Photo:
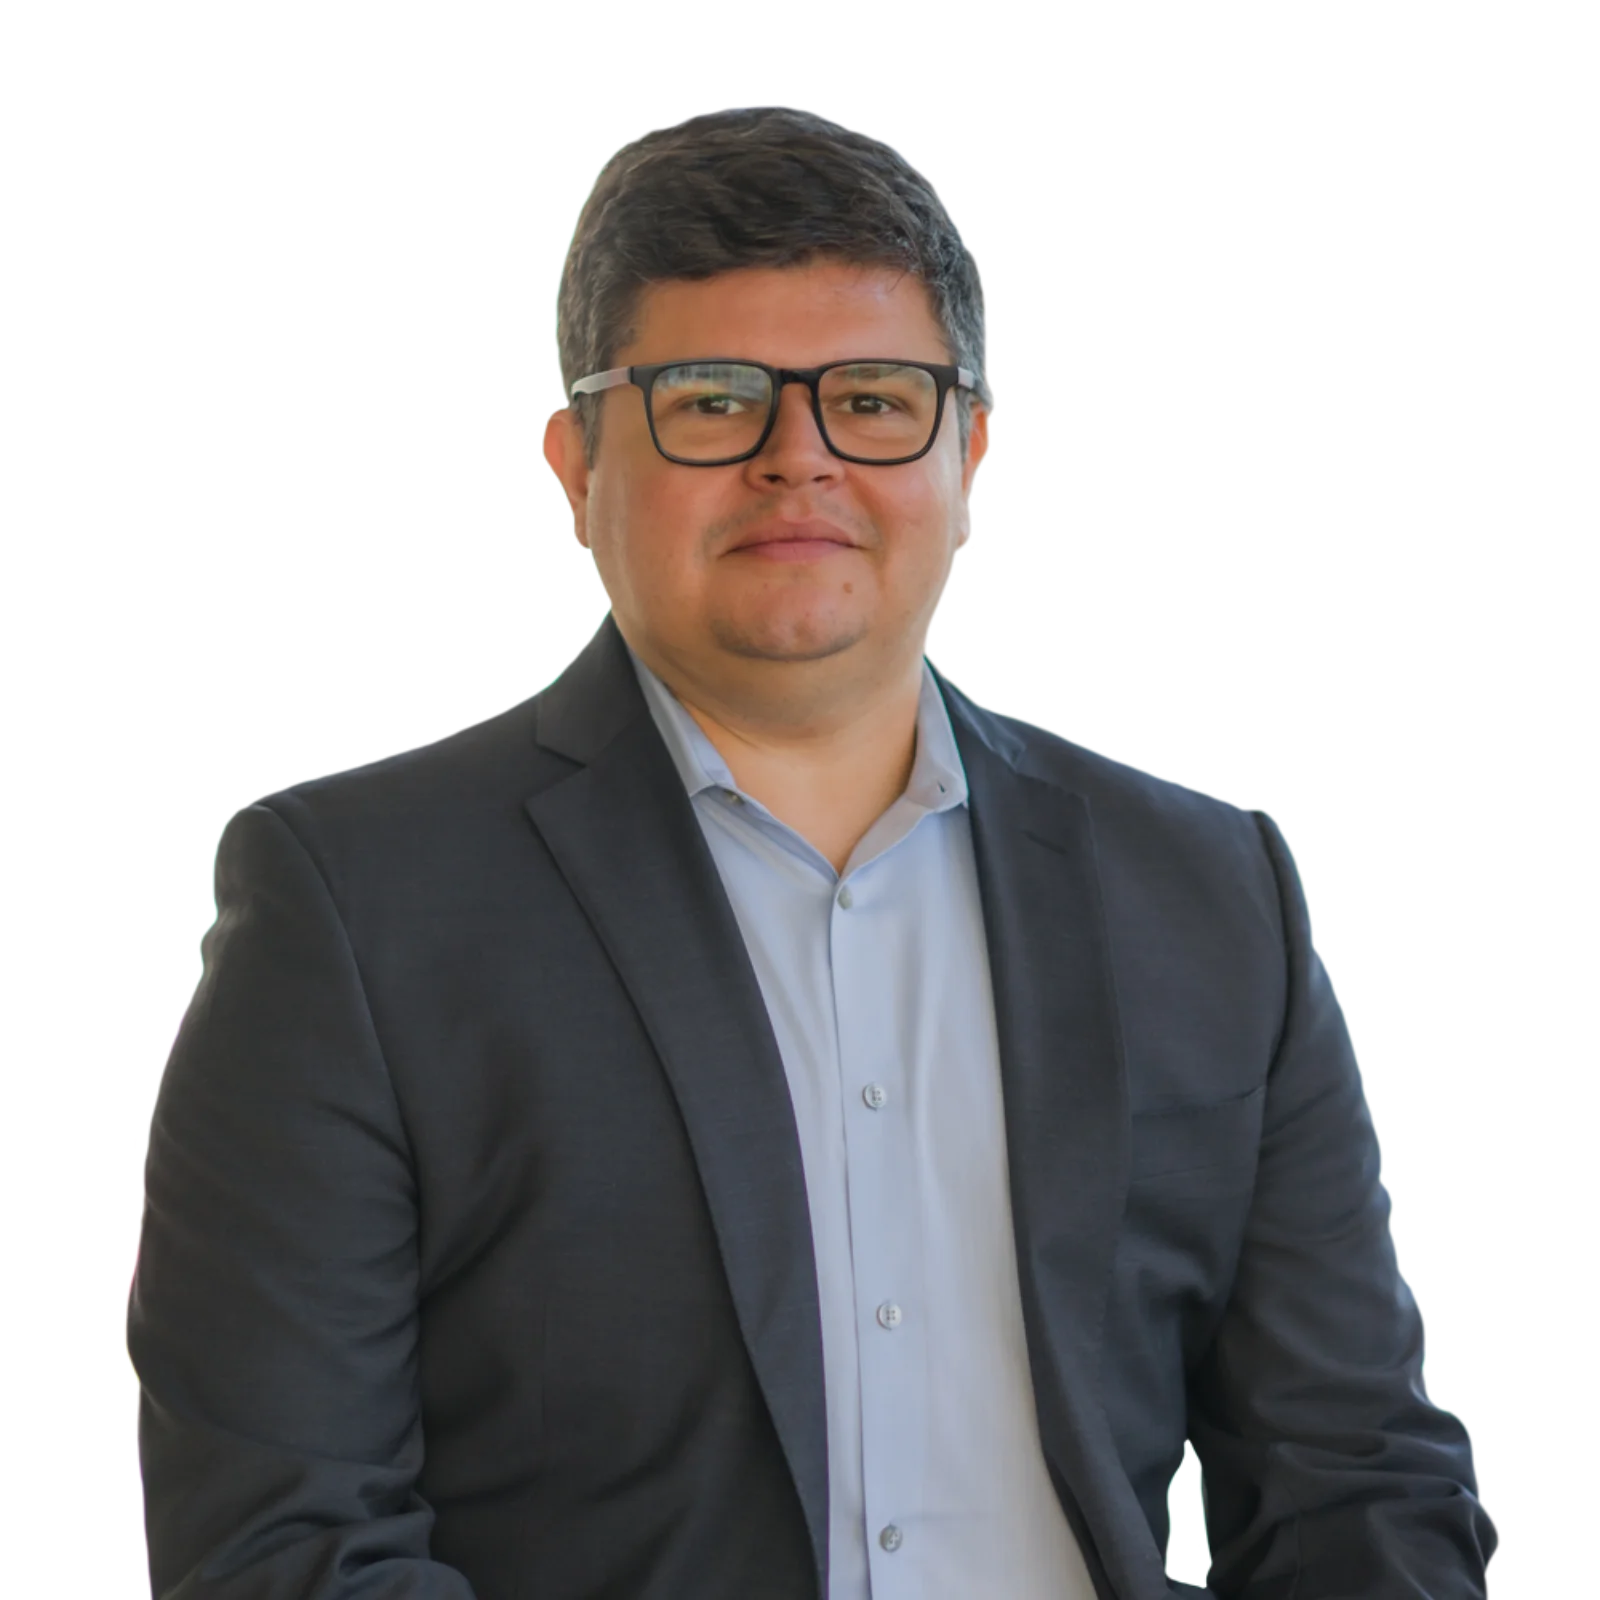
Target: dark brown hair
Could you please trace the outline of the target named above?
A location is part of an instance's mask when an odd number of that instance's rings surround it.
[[[984,373],[984,313],[978,269],[930,184],[890,146],[800,110],[756,107],[709,114],[648,134],[617,152],[603,168],[580,215],[565,263],[558,300],[557,333],[564,386],[613,364],[615,353],[628,343],[640,292],[649,284],[672,279],[702,279],[739,268],[796,266],[820,256],[907,272],[925,285],[953,361],[979,375],[976,399],[992,404]],[[598,395],[574,399],[592,463],[598,436]],[[958,414],[964,444],[973,396],[957,390]]]

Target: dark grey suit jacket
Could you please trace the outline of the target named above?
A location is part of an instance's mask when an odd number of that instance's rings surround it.
[[[218,852],[218,919],[155,1109],[129,1344],[143,1385],[141,1441],[154,1592],[184,1600],[712,1600],[825,1595],[828,1490],[818,1302],[800,1155],[786,1083],[758,987],[699,828],[610,620],[556,685],[511,712],[432,747],[274,796],[234,818]],[[943,686],[965,766],[993,969],[1020,1283],[1043,1451],[1103,1600],[1165,1596],[1166,1489],[1189,1437],[1203,1462],[1217,1595],[1378,1600],[1479,1596],[1494,1534],[1476,1501],[1466,1435],[1423,1394],[1421,1326],[1391,1250],[1376,1147],[1342,1018],[1316,956],[1291,859],[1272,823],[1125,768],[975,706]]]

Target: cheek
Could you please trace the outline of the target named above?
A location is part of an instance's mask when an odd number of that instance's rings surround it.
[[[723,498],[714,482],[699,481],[690,469],[674,469],[669,465],[663,473],[653,474],[643,483],[631,509],[634,541],[647,548],[652,565],[683,586],[704,581],[706,534],[722,513]]]
[[[679,558],[698,548],[706,529],[720,516],[724,498],[715,482],[698,480],[692,470],[667,466],[663,473],[652,475],[635,500],[635,514],[654,541],[672,549]]]
[[[868,502],[874,522],[886,535],[889,549],[896,559],[919,565],[937,564],[951,547],[964,537],[965,525],[959,478],[940,467],[904,481],[873,487]]]
[[[592,480],[590,500],[590,521],[596,544],[618,552],[629,545],[628,533],[631,528],[649,522],[650,504],[654,494],[653,475],[634,458],[634,453],[619,450],[598,465]]]

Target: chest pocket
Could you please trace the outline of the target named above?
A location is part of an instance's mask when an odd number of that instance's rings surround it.
[[[1131,1183],[1135,1185],[1204,1174],[1248,1180],[1254,1171],[1264,1106],[1265,1084],[1245,1094],[1212,1102],[1135,1112],[1131,1120]]]

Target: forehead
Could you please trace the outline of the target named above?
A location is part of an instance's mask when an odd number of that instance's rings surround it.
[[[854,356],[891,356],[942,362],[950,357],[925,286],[917,278],[891,269],[820,260],[793,267],[739,269],[701,280],[670,280],[648,286],[642,293],[632,322],[633,336],[617,357],[618,364],[637,364],[691,357],[740,356],[780,366],[811,366]]]

